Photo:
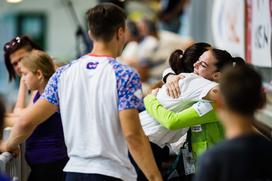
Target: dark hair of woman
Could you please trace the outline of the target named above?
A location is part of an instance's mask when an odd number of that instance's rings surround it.
[[[212,48],[211,50],[213,54],[217,61],[218,62],[214,65],[217,67],[217,71],[221,72],[225,66],[232,65],[232,66],[245,64],[245,61],[240,57],[232,57],[231,54],[224,50],[216,49],[217,48]]]
[[[185,73],[189,73],[193,72],[193,64],[198,60],[201,55],[211,47],[211,45],[207,43],[199,42],[201,43],[196,43],[187,48],[184,52],[181,50],[175,50],[170,56],[169,60],[169,64],[173,71],[177,74],[184,72]]]
[[[30,52],[32,49],[43,50],[27,36],[18,36],[13,39],[5,44],[3,50],[4,48],[4,54],[5,64],[9,74],[9,81],[10,81],[16,78],[16,74],[14,69],[11,63],[10,59],[10,55],[17,51],[17,50],[22,49],[24,48],[25,50]]]

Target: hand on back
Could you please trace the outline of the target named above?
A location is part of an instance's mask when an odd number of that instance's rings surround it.
[[[174,98],[178,98],[180,95],[181,94],[179,84],[179,80],[183,79],[184,77],[184,76],[180,74],[181,75],[169,75],[167,78],[166,82],[167,92],[170,97]]]

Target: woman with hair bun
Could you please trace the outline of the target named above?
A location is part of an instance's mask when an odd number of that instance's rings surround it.
[[[170,67],[174,70],[176,74],[181,74],[184,78],[179,82],[179,86],[183,93],[178,99],[174,99],[167,95],[166,87],[164,84],[158,91],[156,96],[159,102],[167,108],[175,112],[179,112],[189,107],[211,93],[208,92],[215,91],[212,89],[217,87],[217,83],[207,80],[202,77],[190,72],[192,72],[192,68],[197,56],[202,54],[203,52],[207,50],[208,44],[200,43],[196,43],[184,51],[180,50],[175,50],[170,56],[169,61]],[[165,128],[145,111],[140,114],[140,120],[146,135],[148,136],[150,141],[156,144],[162,148],[165,146],[175,142],[183,135],[185,134],[188,129],[179,129],[174,131],[170,131]]]
[[[188,138],[189,143],[189,148],[192,152],[194,163],[196,163],[200,155],[206,150],[210,148],[220,141],[224,139],[224,132],[222,126],[218,121],[213,106],[209,100],[215,100],[218,91],[218,87],[214,87],[200,98],[207,99],[195,103],[194,105],[182,111],[178,112],[170,109],[161,103],[156,92],[145,97],[144,101],[147,112],[166,129],[174,131],[184,128],[190,128],[188,132],[190,136]],[[234,58],[226,51],[213,48],[209,48],[199,57],[198,61],[193,64],[193,74],[205,80],[199,82],[199,84],[187,87],[195,88],[205,81],[212,81],[213,83],[218,82],[221,76],[223,68],[229,65],[236,65],[245,64],[242,58]],[[166,74],[168,74],[167,83],[165,84],[167,93],[172,92],[172,96],[170,96],[174,101],[176,100],[176,107],[180,107],[183,103],[177,101],[180,96],[184,95],[184,90],[180,89],[180,84],[186,79],[183,74],[173,75],[169,75],[169,70]],[[177,74],[173,70],[171,74]],[[170,77],[170,84],[168,81]]]
[[[210,45],[206,43],[195,43],[184,51],[180,50],[176,50],[171,54],[169,59],[169,63],[171,67],[175,72],[177,74],[181,73],[184,77],[179,86],[182,89],[183,93],[178,99],[174,99],[167,95],[166,87],[165,85],[158,91],[157,98],[159,102],[171,110],[178,112],[182,111],[184,109],[189,107],[201,99],[208,95],[211,90],[217,86],[217,83],[208,80],[196,75],[195,73],[189,73],[193,71],[193,64],[198,60],[199,56],[203,54],[203,52],[207,51]],[[151,143],[152,149],[159,168],[161,167],[162,160],[169,154],[169,150],[167,146],[171,143],[177,142],[176,141],[187,132],[188,128],[180,129],[173,131],[169,130],[165,128],[145,111],[140,113],[140,120],[143,128]],[[143,176],[135,167],[138,172],[138,180],[144,180]],[[210,114],[208,116],[216,117],[214,114]],[[189,124],[195,124],[194,122]],[[175,105],[180,104],[177,106]]]

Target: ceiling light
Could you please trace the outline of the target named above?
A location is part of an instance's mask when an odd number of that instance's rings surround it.
[[[22,1],[23,0],[5,0],[9,3],[18,3]]]

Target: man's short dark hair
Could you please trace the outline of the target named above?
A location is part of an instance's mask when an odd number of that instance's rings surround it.
[[[106,42],[106,41],[110,41],[115,33],[120,27],[125,28],[125,24],[126,16],[125,12],[119,7],[111,3],[101,3],[87,11],[88,23],[92,38],[95,40],[98,40]]]
[[[252,66],[244,64],[245,65],[239,65],[234,67],[230,66],[223,69],[222,76],[220,80],[220,90],[224,100],[229,109],[238,113],[246,115],[251,115],[258,109],[263,107],[266,101],[265,95],[262,88],[262,79],[260,74],[254,70]]]

